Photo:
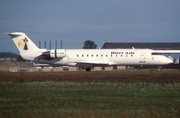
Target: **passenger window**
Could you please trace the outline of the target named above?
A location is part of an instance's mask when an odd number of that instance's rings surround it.
[[[76,56],[79,57],[79,55]]]

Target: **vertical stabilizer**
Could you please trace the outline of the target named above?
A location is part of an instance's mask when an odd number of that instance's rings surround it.
[[[31,52],[39,50],[39,48],[27,37],[25,33],[19,32],[15,32],[11,33],[8,33],[9,37],[10,35],[11,37],[14,42],[20,53],[27,52]]]

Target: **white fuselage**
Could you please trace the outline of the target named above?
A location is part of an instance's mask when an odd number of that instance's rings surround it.
[[[64,65],[77,66],[78,64],[82,65],[86,64],[86,66],[101,65],[109,66],[114,65],[162,65],[166,64],[173,63],[173,61],[163,55],[153,54],[153,50],[149,49],[60,49],[59,51],[65,52],[65,56],[61,58],[55,57],[57,58],[51,58],[50,60],[42,59],[36,60],[38,59],[32,60],[41,63],[45,63],[57,65]],[[35,58],[37,56],[36,54]]]

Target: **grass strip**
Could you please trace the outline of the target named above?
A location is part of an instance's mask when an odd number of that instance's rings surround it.
[[[135,82],[96,82],[31,82],[27,83],[7,82],[0,82],[0,117],[48,117],[91,117],[124,117],[141,117],[145,116],[152,117],[168,117],[166,116],[179,117],[180,115],[180,83],[163,83],[165,84],[157,83]]]

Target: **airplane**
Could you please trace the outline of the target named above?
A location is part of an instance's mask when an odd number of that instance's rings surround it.
[[[25,33],[21,32],[12,32],[14,33],[9,33],[7,34],[11,37],[18,49],[22,58],[26,60],[30,60],[34,62],[53,65],[58,66],[72,66],[84,68],[87,71],[91,71],[92,68],[98,66],[104,67],[111,66],[115,66],[142,65],[140,66],[147,65],[164,65],[173,63],[173,60],[163,55],[164,54],[176,53],[180,53],[180,50],[162,50],[142,49],[135,49],[134,47],[131,49],[50,49],[50,50],[38,48]]]

